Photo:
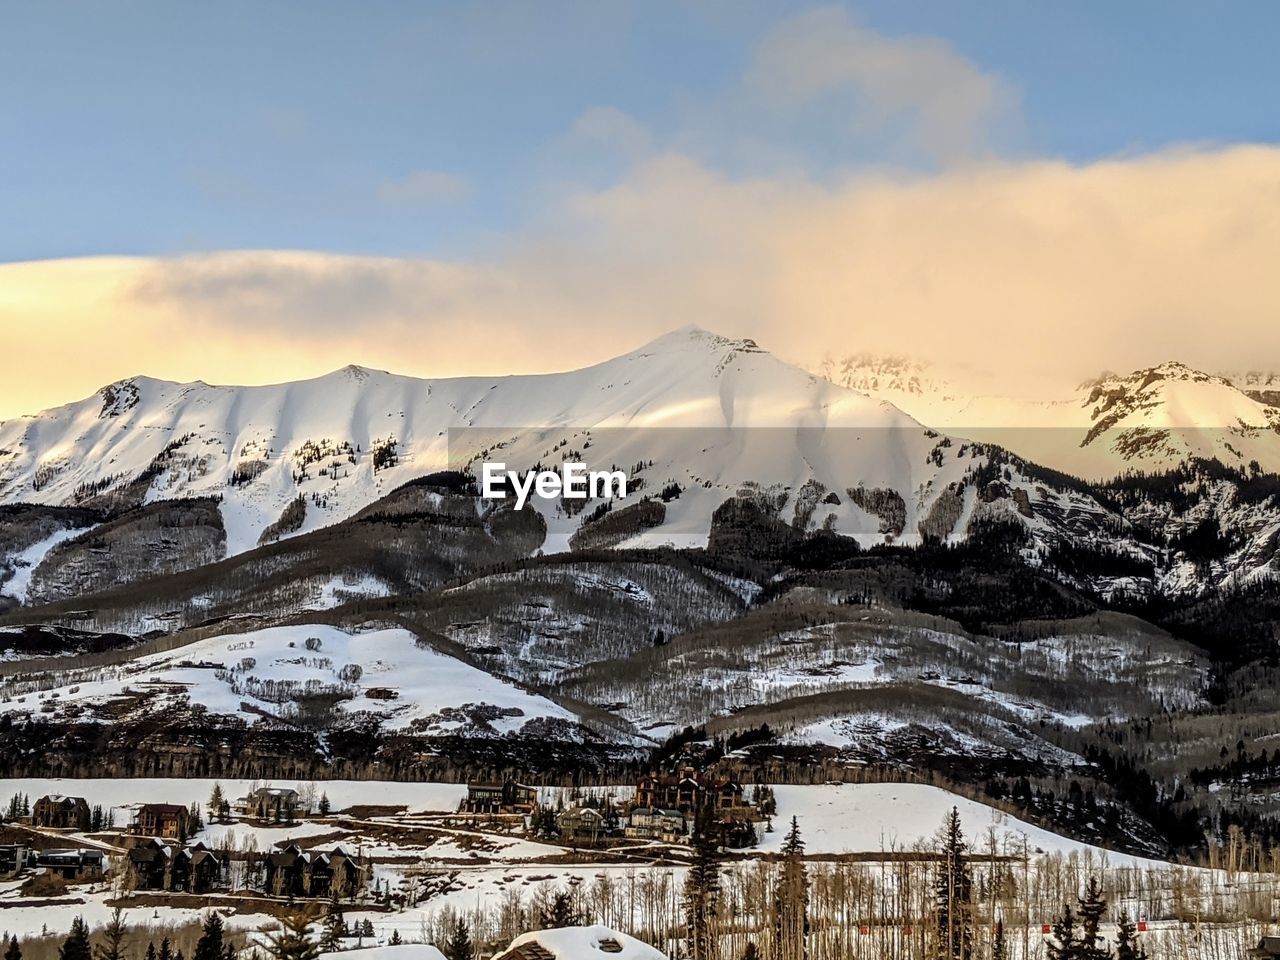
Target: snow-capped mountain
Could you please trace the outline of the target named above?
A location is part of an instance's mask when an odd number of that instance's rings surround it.
[[[712,510],[748,481],[767,489],[799,488],[811,480],[838,494],[820,516],[848,533],[877,535],[881,522],[845,496],[847,487],[892,488],[906,499],[905,528],[912,531],[932,500],[929,491],[955,479],[925,457],[936,440],[897,408],[789,366],[748,342],[687,327],[613,360],[563,374],[425,380],[351,366],[312,380],[268,386],[230,387],[135,378],[110,385],[85,400],[0,424],[0,502],[72,505],[148,503],[173,498],[219,497],[229,555],[251,548],[301,495],[306,514],[287,530],[303,533],[347,518],[407,480],[451,466],[469,465],[486,450],[515,469],[564,458],[556,449],[579,451],[592,466],[641,465],[646,489],[654,492],[673,482],[688,493],[669,505],[658,542],[704,543]],[[563,545],[582,520],[551,508],[551,546]]]
[[[534,498],[518,529],[491,516],[492,503],[461,494],[448,509],[478,537],[468,546],[432,536],[415,547],[454,565],[404,582],[414,589],[451,575],[488,545],[508,558],[573,550],[674,546],[751,551],[764,518],[778,547],[819,530],[845,534],[863,545],[962,541],[994,523],[1023,529],[1029,560],[1078,566],[1061,551],[1084,542],[1132,560],[1090,575],[1087,587],[1100,593],[1184,591],[1272,570],[1279,519],[1264,495],[1241,499],[1236,477],[1214,477],[1196,486],[1197,510],[1130,492],[1122,509],[1114,492],[1054,477],[1035,464],[1096,480],[1131,469],[1164,470],[1196,458],[1214,458],[1243,473],[1280,470],[1280,411],[1249,398],[1226,380],[1173,364],[1085,383],[1072,398],[1035,405],[999,398],[968,398],[911,362],[861,360],[840,369],[855,390],[783,362],[754,344],[687,327],[592,367],[550,375],[420,379],[352,366],[294,384],[236,387],[173,383],[141,377],[112,384],[85,400],[0,425],[0,534],[0,592],[12,602],[36,605],[209,565],[288,538],[333,530],[372,509],[379,517],[441,501],[430,491],[396,502],[395,492],[411,482],[448,469],[481,475],[480,462],[500,461],[513,470],[554,467],[564,460],[630,473],[628,496],[620,502]],[[382,576],[358,565],[349,570],[311,571],[322,601],[333,577],[389,590]],[[1190,523],[1222,523],[1210,554],[1182,561],[1169,544],[1197,545]],[[351,536],[366,543],[369,525]]]
[[[1122,375],[1109,372],[1081,384],[1067,396],[1023,397],[975,392],[959,387],[944,371],[916,360],[860,354],[836,362],[825,360],[819,369],[838,383],[887,401],[935,429],[1006,447],[1033,461],[1083,478],[1106,479],[1131,470],[1154,472],[1170,469],[1193,458],[1217,459],[1229,466],[1248,469],[1255,460],[1264,472],[1280,471],[1280,377],[1270,374],[1211,375],[1178,362],[1168,362]]]

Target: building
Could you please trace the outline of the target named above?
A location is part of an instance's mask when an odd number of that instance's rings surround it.
[[[151,803],[142,805],[138,810],[128,832],[136,835],[154,837],[185,842],[189,833],[189,823],[190,813],[187,807],[174,804]]]
[[[667,956],[655,948],[635,938],[600,925],[534,931],[517,937],[506,950],[496,955],[492,960],[667,960]]]
[[[1257,946],[1248,951],[1248,955],[1255,960],[1276,960],[1280,955],[1280,936],[1263,936]]]
[[[26,870],[31,853],[23,844],[2,844],[0,848],[0,880],[15,878]]]
[[[713,778],[697,773],[693,768],[687,767],[673,775],[653,775],[642,778],[637,786],[635,802],[636,807],[675,809],[689,817],[705,801],[711,802],[717,810],[732,810],[744,807],[744,793],[742,785],[730,778]]]
[[[298,791],[290,788],[263,787],[253,791],[247,796],[237,801],[238,812],[246,817],[275,822],[292,822],[300,815],[304,815],[310,812],[309,806],[305,804]]]
[[[557,816],[556,823],[561,839],[571,842],[593,843],[606,835],[605,816],[601,811],[591,807],[575,806],[567,809]]]
[[[125,863],[129,880],[135,890],[149,890],[173,892],[205,893],[221,885],[226,864],[214,853],[199,842],[189,847],[178,847],[155,837],[129,850]]]
[[[48,849],[37,852],[36,866],[49,873],[70,881],[92,881],[102,879],[105,874],[105,852],[95,849]]]
[[[58,795],[50,795],[39,798],[33,806],[31,821],[33,825],[39,827],[85,831],[90,829],[91,813],[87,801],[82,797],[70,797]]]
[[[265,892],[272,896],[350,899],[359,895],[365,883],[366,871],[359,858],[340,845],[327,852],[307,851],[295,844],[268,855],[265,862]]]
[[[537,788],[508,780],[502,784],[467,784],[468,792],[458,811],[468,813],[497,814],[502,813],[526,815],[533,812],[537,805]]]
[[[686,822],[684,814],[680,810],[645,807],[634,807],[629,813],[627,825],[624,829],[624,835],[629,838],[661,841],[668,843],[682,842],[686,834]]]

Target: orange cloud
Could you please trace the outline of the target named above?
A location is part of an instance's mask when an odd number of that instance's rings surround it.
[[[813,364],[826,352],[901,352],[994,372],[1003,386],[1034,388],[1073,382],[1104,367],[1131,368],[1173,357],[1210,369],[1280,365],[1280,286],[1273,267],[1280,245],[1280,148],[1243,146],[1226,149],[1185,149],[1078,166],[1061,163],[987,164],[927,177],[856,176],[834,186],[796,179],[730,180],[679,154],[654,158],[609,190],[574,193],[486,262],[461,263],[254,251],[154,259],[109,258],[0,265],[0,332],[7,362],[0,388],[0,417],[84,396],[106,382],[136,373],[217,382],[265,382],[315,374],[352,362],[423,375],[553,370],[601,360],[681,324],[696,323],[728,334],[751,336],[784,357]]]

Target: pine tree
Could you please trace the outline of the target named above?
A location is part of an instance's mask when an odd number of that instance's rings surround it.
[[[208,806],[212,817],[217,817],[222,818],[222,811],[226,801],[220,784],[215,783],[210,795]]]
[[[398,945],[402,943],[402,939],[398,929],[394,929],[388,943],[394,945]]]
[[[268,936],[268,953],[277,960],[316,960],[320,953],[318,945],[311,939],[309,932],[310,917],[305,913],[288,915],[281,921],[282,929]]]
[[[1078,960],[1078,944],[1075,931],[1075,916],[1069,904],[1064,906],[1063,914],[1052,924],[1052,931],[1053,939],[1046,943],[1046,952],[1048,960]]]
[[[774,956],[780,960],[804,960],[807,956],[808,912],[809,902],[807,872],[803,858],[804,844],[800,836],[797,818],[793,817],[791,826],[784,840],[782,851],[783,858],[778,882],[774,891]]]
[[[156,948],[153,941],[149,941],[144,956],[144,960],[158,960]]]
[[[1111,952],[1099,932],[1100,925],[1106,910],[1106,902],[1097,879],[1091,877],[1088,882],[1084,896],[1079,898],[1079,915],[1081,923],[1081,931],[1075,955],[1076,960],[1110,960]]]
[[[703,804],[696,813],[692,838],[693,856],[685,881],[684,902],[686,917],[688,950],[691,960],[715,960],[718,954],[718,940],[716,935],[715,924],[719,909],[721,855],[714,829],[714,812],[710,804]]]
[[[474,960],[475,955],[467,924],[460,917],[456,923],[443,952],[449,960]]]
[[[166,935],[162,940],[159,950],[158,956],[158,960],[173,960],[172,947],[169,939]]]
[[[22,954],[17,936],[15,934],[7,943],[4,953],[4,960],[22,960]]]
[[[540,911],[539,920],[539,927],[546,929],[560,928],[581,925],[582,921],[581,914],[575,909],[572,896],[569,892],[562,891],[556,893],[549,905]]]
[[[971,960],[973,951],[972,882],[964,838],[957,807],[945,817],[940,833],[941,857],[934,887],[938,935],[939,955],[942,960]]]
[[[72,922],[70,930],[59,950],[59,960],[92,960],[92,951],[90,945],[88,929],[82,917],[75,917]]]
[[[318,802],[318,811],[321,816],[328,816],[330,812],[331,806],[327,794],[322,792]]]
[[[1115,952],[1115,960],[1148,960],[1145,948],[1136,936],[1136,929],[1134,923],[1123,912],[1118,918],[1118,927],[1117,944]]]
[[[193,954],[193,960],[221,960],[224,952],[224,934],[222,917],[215,912],[210,912],[204,922],[201,935],[198,941]]]
[[[123,960],[124,955],[122,947],[127,931],[123,921],[123,916],[121,907],[115,907],[110,920],[104,929],[102,942],[97,945],[93,952],[97,960]]]
[[[197,833],[204,829],[204,823],[200,805],[194,801],[190,804],[189,813],[189,832],[193,834]]]
[[[329,912],[325,919],[324,927],[321,938],[321,946],[324,952],[335,952],[341,948],[341,941],[345,933],[346,926],[342,911],[337,908],[336,900],[331,904]]]

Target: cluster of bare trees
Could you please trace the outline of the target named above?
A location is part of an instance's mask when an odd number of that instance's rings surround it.
[[[994,829],[976,838],[964,837],[955,812],[948,816],[934,842],[864,857],[816,858],[805,854],[799,825],[793,823],[779,855],[769,859],[727,860],[697,846],[690,867],[654,867],[607,873],[560,888],[548,882],[529,890],[509,887],[497,904],[466,911],[443,909],[422,924],[422,940],[429,943],[463,923],[478,946],[503,944],[539,924],[557,898],[567,898],[567,911],[579,922],[604,924],[650,942],[674,957],[696,960],[1110,960],[1235,960],[1269,928],[1280,891],[1280,873],[1238,851],[1234,867],[1228,870],[1225,849],[1221,869],[1168,866],[1086,851],[1040,854],[1021,836],[1002,836]],[[1069,907],[1075,924],[1067,941],[1062,938],[1062,922]]]

